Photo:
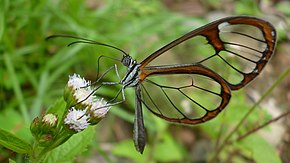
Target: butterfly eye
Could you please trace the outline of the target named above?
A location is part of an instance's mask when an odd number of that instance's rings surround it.
[[[123,57],[121,61],[123,65],[127,67],[131,67],[136,64],[137,64],[136,60],[134,60],[131,56],[127,55]]]
[[[128,55],[126,55],[126,57],[125,55],[121,61],[124,66],[129,67],[130,66],[132,61],[132,57]]]

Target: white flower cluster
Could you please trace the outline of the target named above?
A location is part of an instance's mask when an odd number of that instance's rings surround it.
[[[85,129],[90,124],[90,120],[99,119],[103,118],[106,115],[110,108],[105,100],[97,98],[93,93],[94,91],[91,86],[91,82],[89,81],[84,80],[86,79],[80,77],[80,75],[74,74],[73,76],[69,76],[68,87],[73,88],[74,93],[73,94],[73,95],[77,102],[81,103],[83,105],[87,108],[78,110],[74,107],[73,106],[68,112],[64,120],[65,125],[66,124],[72,129],[78,132],[79,132]]]
[[[84,110],[78,110],[73,107],[69,110],[69,111],[64,120],[65,124],[67,124],[70,128],[71,129],[75,130],[75,131],[79,132],[83,130],[88,127],[89,123],[88,121],[89,117],[90,116],[86,115],[86,109]]]
[[[86,81],[85,79],[80,77],[80,75],[74,74],[73,76],[69,76],[68,87],[74,88],[72,89],[76,92],[74,92],[74,96],[77,101],[77,102],[81,102],[82,104],[89,105],[91,104],[93,100],[93,96],[92,95],[93,91],[90,85],[91,85],[91,83],[90,81]]]
[[[92,106],[93,110],[92,108],[93,114],[94,116],[99,118],[103,118],[109,110],[111,108],[109,107],[103,107],[106,106],[106,102],[105,102],[102,97],[101,99],[97,99],[93,104]]]

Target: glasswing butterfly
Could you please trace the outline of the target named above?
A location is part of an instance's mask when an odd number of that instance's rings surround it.
[[[231,91],[240,89],[246,85],[256,77],[262,70],[271,57],[274,51],[276,43],[276,32],[273,26],[269,22],[255,17],[245,16],[236,16],[223,18],[196,29],[171,42],[150,55],[140,63],[135,60],[128,54],[119,48],[106,44],[82,38],[71,36],[55,35],[48,37],[68,37],[81,39],[70,44],[79,43],[85,43],[101,45],[113,48],[123,52],[121,63],[128,68],[123,78],[120,78],[116,65],[107,70],[97,81],[104,85],[121,84],[122,88],[118,92],[115,98],[109,101],[107,106],[111,106],[125,101],[124,89],[128,87],[135,87],[136,105],[134,125],[134,141],[136,149],[141,153],[143,152],[146,140],[145,135],[145,129],[143,121],[142,105],[157,116],[170,122],[192,125],[205,122],[214,118],[226,107],[230,100],[231,96]],[[116,82],[101,82],[101,80],[108,72],[114,68],[120,81]],[[205,55],[190,54],[189,48],[196,48],[205,53]],[[112,103],[120,94],[122,94],[122,100]],[[187,47],[186,50],[178,53],[179,48]]]

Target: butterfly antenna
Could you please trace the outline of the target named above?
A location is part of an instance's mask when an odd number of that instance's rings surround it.
[[[130,55],[126,53],[126,52],[119,48],[108,44],[103,43],[88,39],[75,36],[65,35],[52,35],[50,36],[49,36],[45,39],[47,40],[60,37],[71,38],[78,39],[80,40],[72,42],[69,44],[67,45],[70,46],[74,44],[83,43],[98,45],[103,46],[109,47],[117,50],[121,52],[126,56]]]

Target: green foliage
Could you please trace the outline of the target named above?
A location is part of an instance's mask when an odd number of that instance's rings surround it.
[[[12,134],[11,133],[4,130],[0,129],[0,144],[5,147],[14,151],[18,153],[30,154],[32,151],[32,146],[28,143]]]
[[[185,154],[184,150],[174,139],[167,131],[160,139],[154,141],[157,143],[153,145],[147,145],[143,154],[141,155],[136,151],[135,150],[134,145],[132,140],[126,140],[119,143],[115,146],[112,152],[116,155],[118,156],[127,158],[141,163],[142,162],[147,162],[150,160],[155,161],[166,162],[175,161],[179,162],[183,160],[184,160]]]
[[[168,134],[164,134],[164,137],[160,139],[157,145],[155,145],[155,150],[154,148],[155,153],[153,155],[156,160],[157,161],[166,162],[175,161],[180,162],[184,159],[184,155],[182,147],[176,142],[172,136]]]
[[[9,163],[15,163],[17,162],[11,159],[9,159]]]
[[[28,142],[32,140],[32,137],[30,133],[29,132],[29,126],[24,123],[23,118],[19,113],[12,109],[7,109],[3,111],[2,111],[0,115],[0,119],[1,129],[8,131],[14,134],[18,137],[23,139]]]
[[[66,162],[70,162],[74,160],[76,156],[87,150],[88,145],[90,144],[93,139],[93,138],[96,133],[94,127],[90,127],[85,130],[73,136],[67,141],[63,144],[50,152],[46,155],[43,161],[45,163],[57,162],[61,163]]]
[[[252,135],[248,137],[241,142],[238,142],[236,145],[242,152],[247,153],[248,153],[248,156],[252,158],[258,163],[273,162],[277,163],[281,162],[281,161],[275,148],[272,146],[262,138],[260,136]]]
[[[140,163],[145,162],[148,157],[149,153],[145,151],[149,151],[147,150],[150,149],[150,146],[147,146],[143,154],[144,155],[140,155],[135,149],[134,144],[132,139],[128,139],[130,140],[124,140],[115,145],[113,150],[112,151],[115,155],[129,159],[140,162]]]
[[[285,1],[285,2],[280,3],[277,5],[277,9],[282,12],[289,15],[290,13],[289,9],[290,5],[290,3]]]
[[[235,10],[236,14],[245,15],[255,15],[259,13],[259,10],[257,5],[254,1],[248,0],[244,0],[237,2],[235,5]]]
[[[67,111],[65,110],[66,106],[66,102],[62,99],[64,98],[61,98],[57,100],[55,104],[51,106],[47,112],[48,113],[55,113],[53,114],[57,115],[58,118],[61,119],[63,118],[63,114]]]

